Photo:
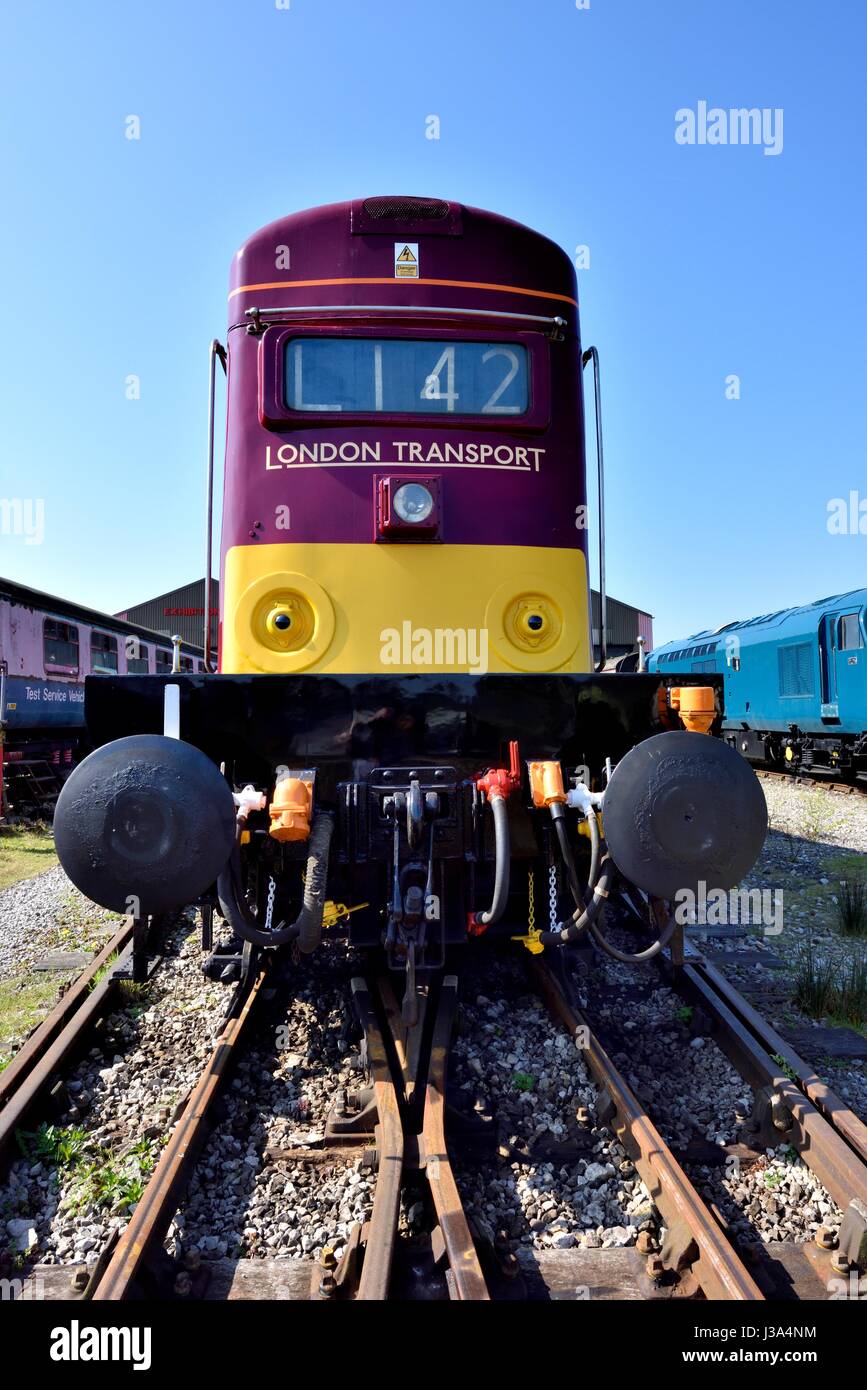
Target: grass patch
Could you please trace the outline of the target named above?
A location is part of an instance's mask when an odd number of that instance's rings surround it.
[[[63,1207],[76,1212],[89,1207],[101,1208],[115,1214],[124,1214],[142,1198],[147,1178],[155,1166],[158,1144],[155,1140],[142,1139],[116,1154],[96,1144],[87,1130],[79,1126],[58,1126],[42,1124],[33,1132],[16,1131],[16,1137],[21,1151],[29,1161],[50,1163],[62,1173],[68,1185]]]
[[[95,973],[88,987],[88,992],[92,993],[102,981],[106,978],[116,965],[119,957],[117,952],[114,952]]]
[[[768,829],[779,837],[779,847],[788,867],[794,870],[800,867],[808,852],[827,840],[840,824],[840,817],[829,803],[825,794],[819,789],[804,794],[798,805],[796,816],[787,818],[787,823],[782,823],[776,816],[771,816]]]
[[[818,1019],[828,1014],[831,1010],[835,995],[834,979],[836,971],[835,962],[826,956],[817,956],[811,940],[798,957],[795,973],[793,994],[795,1001],[808,1016]]]
[[[0,981],[0,1041],[7,1050],[9,1044],[26,1036],[42,1019],[53,1005],[58,995],[59,979],[55,973],[34,973],[10,980]],[[10,1060],[8,1052],[4,1051],[4,1066]]]
[[[867,868],[867,857],[864,853],[852,851],[830,853],[822,858],[822,873],[832,882],[844,879],[857,879],[863,877]]]
[[[802,838],[813,844],[826,839],[839,825],[840,817],[829,803],[825,794],[819,790],[810,791],[804,798],[799,810],[799,832]]]
[[[59,1168],[64,1170],[74,1166],[80,1159],[88,1147],[88,1133],[84,1128],[73,1126],[57,1126],[44,1123],[35,1131],[28,1132],[16,1131],[16,1138],[23,1155],[32,1161],[49,1161]]]
[[[776,827],[771,823],[768,829],[779,836],[779,846],[788,869],[793,870],[798,868],[804,855],[805,843],[800,837],[789,831]]]
[[[807,1015],[816,1019],[826,1018],[833,1024],[861,1028],[867,1023],[867,951],[857,951],[846,959],[835,959],[815,954],[811,941],[801,954],[796,967],[794,986],[794,999]]]
[[[772,1054],[772,1059],[779,1067],[781,1071],[789,1080],[796,1081],[798,1080],[797,1074],[794,1068],[779,1054]]]
[[[833,1012],[834,1016],[841,1019],[849,1025],[859,1028],[867,1022],[867,953],[861,951],[849,958],[838,989],[838,998]]]
[[[839,883],[839,890],[835,895],[834,905],[837,928],[843,936],[867,937],[867,885],[863,878],[846,878]]]
[[[150,988],[150,981],[138,982],[122,978],[116,985],[121,998],[135,1005],[129,1011],[133,1017],[138,1017],[144,1010],[144,1005],[149,996]]]
[[[55,911],[55,923],[50,942],[51,948],[97,952],[105,944],[106,928],[111,927],[115,920],[119,926],[119,919],[114,919],[76,892],[69,892],[61,900]]]
[[[32,827],[12,826],[0,826],[0,891],[18,882],[34,877],[55,866],[58,862],[54,847],[53,835],[49,827]]]

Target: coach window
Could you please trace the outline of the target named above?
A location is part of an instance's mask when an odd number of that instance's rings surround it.
[[[46,671],[75,675],[79,672],[79,635],[77,626],[55,619],[45,618],[43,628],[43,640],[44,666]]]
[[[194,668],[192,658],[187,656],[181,655],[180,660],[180,670],[186,672],[192,672]]]
[[[149,658],[150,648],[145,644],[140,642],[136,639],[127,639],[127,672],[131,674],[147,674],[149,670]]]
[[[157,649],[156,654],[156,674],[171,674],[173,663],[172,653],[164,649]]]
[[[116,637],[101,632],[93,631],[91,635],[91,671],[95,674],[118,674],[118,642]]]
[[[853,650],[863,647],[863,642],[859,619],[859,614],[857,612],[843,615],[839,618],[838,641],[838,650]]]

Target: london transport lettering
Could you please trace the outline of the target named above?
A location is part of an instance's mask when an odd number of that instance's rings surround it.
[[[527,472],[539,472],[545,448],[502,444],[461,443],[423,444],[418,442],[398,441],[390,443],[345,441],[339,444],[322,440],[307,444],[283,444],[274,450],[270,444],[265,446],[265,469],[269,471],[290,468],[312,467],[325,465],[352,466],[378,465],[393,466],[416,465],[511,469]]]

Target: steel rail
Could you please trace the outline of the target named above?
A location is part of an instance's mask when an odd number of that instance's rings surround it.
[[[801,784],[814,788],[824,788],[835,795],[866,794],[867,790],[864,773],[856,772],[852,781],[848,780],[841,771],[824,766],[820,766],[811,770],[803,769],[791,772],[781,771],[758,763],[751,764],[760,780],[764,778],[777,781],[783,781],[793,785]]]
[[[125,918],[120,928],[56,1004],[11,1060],[0,1076],[0,1107],[4,1106],[30,1073],[91,991],[99,973],[110,961],[113,955],[119,955],[131,940],[134,924],[132,918]]]
[[[114,974],[110,972],[82,997],[78,1007],[49,1045],[45,1046],[33,1066],[26,1070],[19,1085],[8,1097],[0,1115],[0,1161],[5,1160],[17,1129],[23,1122],[28,1112],[35,1106],[64,1062],[79,1043],[83,1035],[105,1009],[108,999],[116,988]],[[118,959],[118,966],[125,964],[132,954],[132,947],[128,944]]]
[[[674,977],[674,989],[705,1012],[710,1021],[714,1040],[743,1078],[755,1088],[767,1088],[778,1098],[788,1117],[788,1124],[779,1134],[794,1146],[843,1212],[854,1200],[867,1210],[867,1165],[797,1083],[784,1074],[782,1066],[695,965],[685,963]]]
[[[256,976],[238,1013],[227,1021],[162,1155],[101,1279],[93,1292],[93,1301],[120,1301],[131,1297],[138,1277],[150,1253],[163,1238],[177,1207],[186,1180],[205,1134],[205,1121],[209,1110],[220,1089],[234,1056],[237,1045],[267,976],[267,969],[261,968]]]
[[[490,1296],[463,1208],[448,1153],[445,1134],[445,1089],[449,1047],[457,1007],[458,979],[450,974],[443,979],[432,1038],[426,1089],[422,1133],[422,1150],[425,1171],[451,1274],[450,1293],[458,1301],[490,1301]]]
[[[725,978],[691,943],[685,943],[686,963],[693,967],[741,1021],[771,1058],[779,1058],[807,1097],[862,1160],[867,1164],[867,1126],[826,1083],[819,1078],[815,1071]]]
[[[567,999],[548,967],[533,961],[532,974],[551,1012],[562,1021],[573,1037],[582,1031],[582,1054],[598,1085],[609,1095],[616,1111],[615,1127],[622,1144],[630,1152],[638,1172],[670,1230],[679,1226],[690,1234],[698,1251],[698,1259],[692,1262],[693,1273],[708,1298],[739,1301],[763,1301],[764,1296],[704,1202],[582,1016]]]
[[[385,1301],[388,1296],[397,1233],[404,1154],[404,1138],[402,1118],[385,1042],[366,982],[355,976],[351,985],[354,1001],[365,1032],[368,1064],[372,1078],[378,1122],[375,1130],[378,1159],[378,1174],[357,1295],[357,1301]]]

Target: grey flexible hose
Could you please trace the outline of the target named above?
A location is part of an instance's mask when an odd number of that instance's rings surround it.
[[[588,807],[586,817],[590,833],[591,849],[591,859],[588,882],[591,889],[595,886],[599,872],[600,850],[601,838],[597,813],[592,807]]]
[[[667,945],[673,934],[677,924],[673,915],[658,939],[643,951],[636,953],[629,953],[621,951],[606,940],[592,919],[589,924],[590,931],[598,945],[610,956],[620,962],[628,964],[643,963],[655,957]]]
[[[321,941],[330,845],[334,827],[333,817],[319,814],[314,819],[310,837],[302,908],[295,924],[299,930],[299,946],[302,953],[309,954],[317,948]]]
[[[301,911],[293,924],[280,924],[275,930],[265,931],[259,926],[244,897],[240,879],[240,866],[237,846],[228,866],[218,878],[217,891],[222,914],[235,934],[253,944],[264,947],[277,947],[298,938],[301,951],[311,953],[320,942],[321,936],[330,843],[334,826],[333,817],[321,812],[314,819],[310,837],[305,887]]]
[[[495,795],[489,798],[494,821],[495,841],[495,880],[491,907],[485,912],[475,914],[476,925],[485,927],[499,920],[505,910],[508,898],[510,882],[510,841],[507,804],[504,796]]]
[[[543,944],[565,944],[573,941],[588,928],[596,944],[608,955],[619,962],[627,964],[638,964],[651,960],[662,951],[672,937],[676,924],[673,916],[657,940],[644,950],[637,953],[624,952],[610,943],[604,936],[595,922],[609,893],[615,874],[614,866],[608,858],[604,859],[599,885],[594,884],[594,866],[597,862],[600,846],[598,823],[594,812],[590,810],[587,815],[591,834],[591,866],[590,885],[593,895],[587,905],[575,891],[575,869],[564,827],[561,835],[562,820],[555,822],[567,871],[567,877],[576,902],[576,911],[568,927],[559,932],[542,933],[540,939]]]

